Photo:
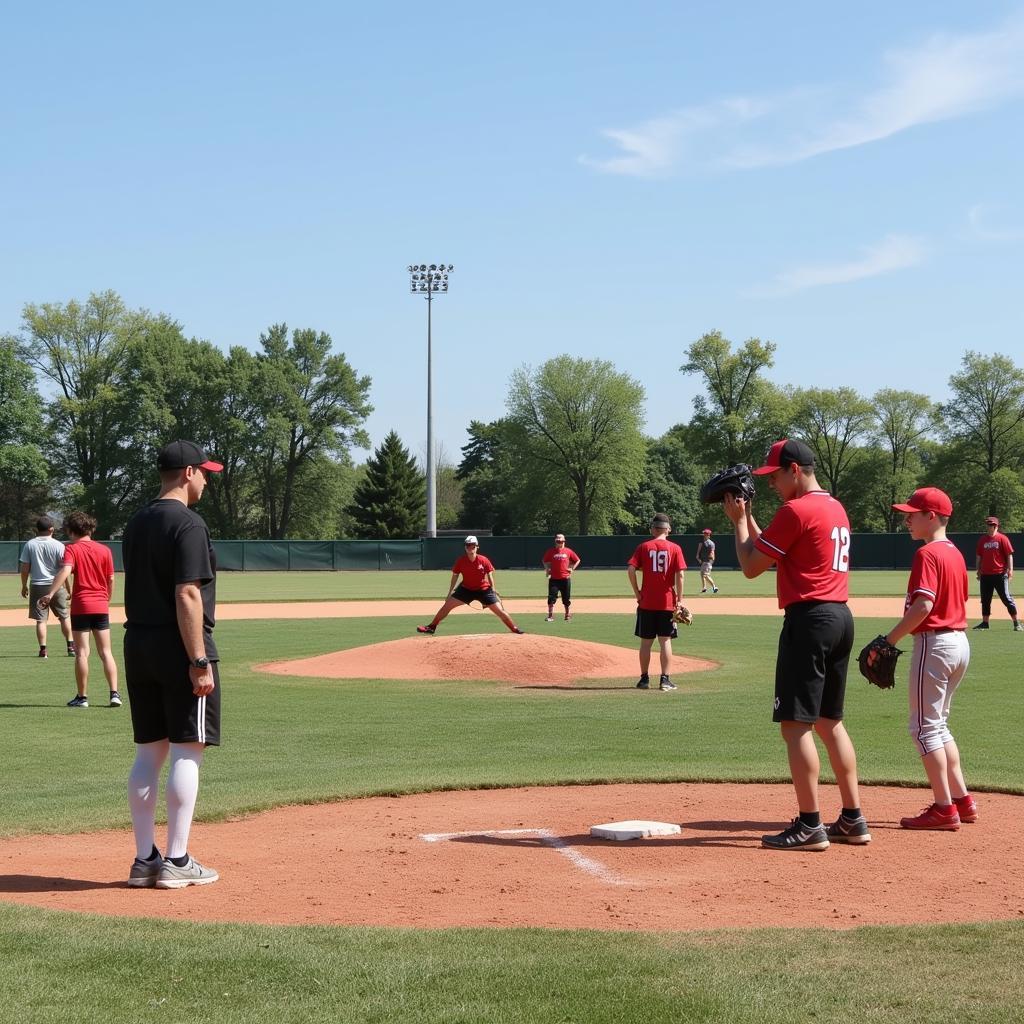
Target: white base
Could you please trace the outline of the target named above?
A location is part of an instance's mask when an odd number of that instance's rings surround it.
[[[590,836],[618,841],[631,840],[656,836],[664,836],[680,834],[681,829],[680,825],[654,821],[634,820],[630,820],[591,826]]]

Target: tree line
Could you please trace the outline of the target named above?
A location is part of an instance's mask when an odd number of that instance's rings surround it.
[[[902,520],[890,507],[924,483],[949,491],[956,509],[954,529],[974,530],[986,515],[996,514],[1011,531],[1024,525],[1024,371],[1005,355],[967,351],[949,381],[950,399],[940,404],[917,392],[886,387],[867,397],[850,388],[780,386],[768,379],[777,346],[754,337],[737,346],[715,330],[686,347],[679,371],[701,383],[691,418],[656,438],[644,434],[644,387],[607,361],[562,355],[511,374],[503,418],[470,422],[458,465],[439,453],[437,526],[515,535],[565,530],[579,534],[643,533],[654,511],[670,511],[677,530],[729,529],[720,510],[698,505],[699,484],[718,468],[743,462],[758,464],[772,442],[787,435],[803,438],[817,454],[819,481],[845,503],[856,532],[892,532]],[[371,411],[369,377],[358,374],[325,332],[272,325],[260,336],[257,352],[238,345],[226,353],[209,342],[187,337],[173,318],[130,310],[109,290],[85,301],[24,306],[20,333],[0,336],[0,537],[21,538],[41,510],[78,507],[96,516],[102,536],[116,536],[130,514],[156,491],[155,450],[175,435],[195,439],[225,464],[204,497],[204,513],[215,536],[227,538],[416,537],[425,527],[425,481],[421,468],[393,430],[361,466],[352,451],[369,445],[363,424]],[[764,517],[774,511],[770,494],[758,497]]]

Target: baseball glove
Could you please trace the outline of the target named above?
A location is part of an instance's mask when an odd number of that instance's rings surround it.
[[[739,464],[716,472],[702,487],[699,496],[700,501],[705,504],[716,504],[721,502],[725,494],[730,493],[749,502],[753,500],[756,492],[750,466],[746,464]]]
[[[871,684],[883,689],[892,689],[895,684],[894,676],[898,658],[903,653],[900,649],[889,643],[884,635],[879,635],[861,650],[858,661],[860,672]],[[877,655],[873,658],[869,658],[873,651]]]
[[[693,620],[693,614],[684,604],[678,603],[673,613],[673,621],[678,624],[691,625]]]

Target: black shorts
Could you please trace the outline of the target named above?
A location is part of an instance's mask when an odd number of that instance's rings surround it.
[[[571,603],[571,587],[569,578],[559,579],[549,578],[548,583],[548,604],[554,604],[560,594],[563,603],[567,608]]]
[[[500,597],[492,588],[482,591],[472,590],[461,584],[451,594],[452,597],[466,604],[476,600],[480,601],[481,605],[485,607],[500,603]]]
[[[786,608],[783,628],[779,638],[773,722],[794,721],[812,724],[820,718],[841,720],[843,716],[848,665],[854,637],[854,627],[852,615],[847,604],[838,602],[810,602],[793,603]]]
[[[125,678],[129,697],[135,744],[144,744],[166,739],[173,743],[201,743],[212,747],[220,744],[220,716],[221,688],[217,661],[211,662],[215,683],[214,691],[206,697],[198,697],[193,693],[189,670],[189,659],[176,628],[162,629],[128,629],[125,634],[124,649]]]
[[[89,632],[95,630],[110,630],[109,614],[105,613],[100,614],[94,613],[89,614],[74,614],[70,615],[72,631],[85,632]]]
[[[667,638],[675,639],[678,635],[671,610],[663,611],[647,610],[638,608],[634,635],[643,639]]]

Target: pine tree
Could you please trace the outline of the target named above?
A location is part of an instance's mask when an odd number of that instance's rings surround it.
[[[418,469],[414,460],[395,432],[391,431],[367,461],[365,477],[356,488],[349,511],[359,537],[378,539],[416,538],[425,527],[425,475]]]

